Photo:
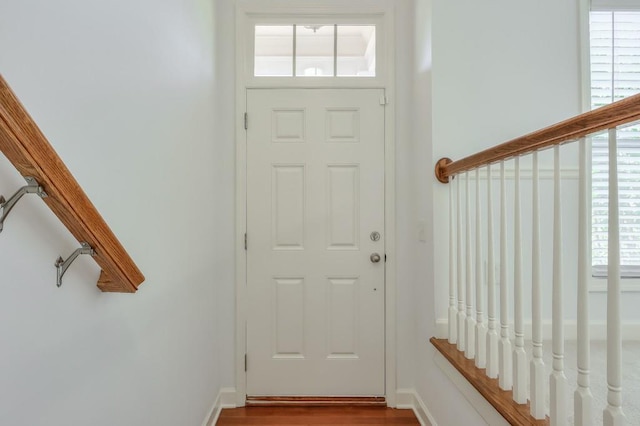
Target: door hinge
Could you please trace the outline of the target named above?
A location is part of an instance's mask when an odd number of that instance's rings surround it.
[[[247,233],[245,233],[244,236],[244,248],[246,252],[248,246],[248,242]]]
[[[247,354],[245,354],[244,357],[244,371],[247,372]]]
[[[379,102],[380,100],[380,105],[387,105],[388,103],[388,98],[384,95],[380,97]]]
[[[385,253],[384,257],[384,261],[386,264],[387,260],[387,256]]]
[[[248,128],[248,114],[246,111],[244,114],[244,129],[247,130]]]

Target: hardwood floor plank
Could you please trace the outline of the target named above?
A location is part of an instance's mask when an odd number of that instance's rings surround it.
[[[401,410],[379,407],[246,407],[234,409],[223,409],[216,425],[220,426],[233,425],[302,425],[325,426],[358,425],[362,426],[391,425],[403,426],[410,425],[420,425],[412,410]]]

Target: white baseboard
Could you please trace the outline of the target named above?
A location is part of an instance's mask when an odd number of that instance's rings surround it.
[[[482,418],[486,421],[488,425],[497,426],[508,426],[509,424],[495,408],[468,382],[466,378],[459,373],[449,362],[444,356],[437,351],[434,351],[434,361],[439,367],[449,378],[474,408]]]
[[[420,397],[414,389],[398,389],[396,393],[396,408],[401,409],[412,409],[416,416],[422,426],[437,426],[437,424],[429,411]]]
[[[222,409],[227,408],[236,408],[236,388],[222,388],[219,393],[213,405],[201,426],[214,426],[217,421]]]
[[[621,332],[622,340],[640,340],[640,322],[623,322],[621,325]],[[602,322],[594,322],[590,323],[589,330],[591,340],[606,340],[606,324],[603,320]],[[571,341],[576,340],[577,332],[577,320],[566,320],[564,324],[564,332],[566,340]],[[444,318],[436,320],[436,337],[445,339],[448,335],[448,320]],[[552,340],[552,324],[550,319],[543,321],[543,340]],[[531,335],[532,325],[531,321],[525,321],[525,340],[531,340]],[[510,324],[510,331],[513,334],[513,324]],[[512,335],[511,338],[515,337]]]

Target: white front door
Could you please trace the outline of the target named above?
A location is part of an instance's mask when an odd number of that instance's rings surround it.
[[[248,309],[247,318],[247,396],[384,396],[384,351],[384,267],[384,137],[385,115],[382,89],[252,89],[247,92],[248,129],[247,134],[247,233],[248,237],[247,264]]]

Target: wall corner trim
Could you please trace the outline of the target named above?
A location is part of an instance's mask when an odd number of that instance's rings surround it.
[[[204,420],[201,426],[214,426],[216,423],[220,415],[222,409],[227,408],[236,408],[236,388],[221,388],[218,394],[216,399]]]
[[[421,425],[424,426],[438,426],[435,420],[421,398],[413,388],[409,388],[407,389],[398,389],[396,393],[396,409],[412,409]]]

